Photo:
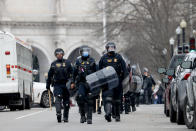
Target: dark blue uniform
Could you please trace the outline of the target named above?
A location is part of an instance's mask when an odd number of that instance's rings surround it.
[[[152,86],[155,85],[156,85],[156,84],[152,76],[147,76],[143,75],[143,83],[144,95],[143,100],[145,103],[146,104],[151,104],[152,102],[151,98],[152,96],[153,91],[152,90]]]
[[[76,98],[77,102],[78,103],[81,116],[81,123],[85,122],[86,117],[85,116],[86,111],[85,109],[85,105],[87,105],[87,123],[89,120],[91,124],[92,119],[93,103],[94,105],[93,98],[93,97],[88,86],[86,82],[86,76],[92,73],[96,72],[96,64],[94,59],[90,57],[79,57],[76,61],[74,69],[74,78],[76,85],[78,89],[78,94]]]
[[[46,84],[47,89],[49,89],[51,84],[53,84],[54,88],[55,104],[56,109],[57,117],[61,117],[61,103],[63,99],[64,111],[64,119],[68,119],[68,115],[70,106],[70,95],[68,90],[66,86],[66,82],[67,83],[69,79],[72,79],[73,71],[73,69],[71,65],[70,61],[63,59],[61,60],[57,60],[52,63],[48,73],[47,86]]]
[[[102,69],[108,66],[112,66],[116,71],[118,75],[119,79],[119,83],[118,87],[112,90],[111,90],[106,87],[104,87],[102,91],[102,95],[104,103],[104,109],[106,113],[106,117],[108,116],[112,116],[111,115],[112,110],[111,105],[113,101],[113,107],[114,111],[113,112],[115,116],[119,119],[120,119],[120,111],[121,99],[123,94],[122,81],[128,74],[127,67],[126,69],[126,64],[121,55],[117,53],[116,53],[109,55],[108,53],[103,56],[102,57],[99,62],[99,69]]]

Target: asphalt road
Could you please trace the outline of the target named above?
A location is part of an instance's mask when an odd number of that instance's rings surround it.
[[[174,123],[170,123],[169,118],[166,118],[163,112],[163,105],[152,105],[148,106],[146,105],[142,105],[136,109],[137,111],[128,115],[123,114],[121,117],[121,122],[116,123],[114,120],[110,123],[106,122],[104,118],[104,114],[99,115],[97,114],[93,114],[93,125],[87,125],[86,123],[82,124],[79,122],[80,118],[77,107],[71,107],[70,114],[69,123],[57,123],[55,113],[55,107],[52,110],[35,107],[30,110],[10,112],[10,110],[0,111],[0,131],[194,131],[187,129],[185,125],[178,125]]]

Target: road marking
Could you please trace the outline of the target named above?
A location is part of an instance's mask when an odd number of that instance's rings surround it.
[[[28,117],[42,113],[48,110],[49,109],[46,109],[44,110],[32,113],[22,116],[16,118],[16,120]]]

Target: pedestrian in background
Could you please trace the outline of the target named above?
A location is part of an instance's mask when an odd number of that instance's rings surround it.
[[[144,68],[143,71],[143,87],[142,87],[144,91],[144,100],[145,104],[152,104],[152,94],[153,92],[152,87],[156,85],[156,84],[153,78],[149,73],[148,69],[146,68]]]
[[[157,92],[158,100],[158,104],[163,104],[162,99],[163,99],[164,87],[162,85],[161,81],[158,81],[158,84],[159,88]]]

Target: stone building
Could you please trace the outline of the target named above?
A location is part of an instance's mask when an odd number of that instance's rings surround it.
[[[32,46],[33,50],[33,55],[37,57],[39,65],[39,72],[40,82],[45,82],[45,73],[47,72],[51,62],[55,59],[54,54],[54,50],[59,47],[65,49],[65,58],[68,58],[72,60],[77,57],[79,50],[80,45],[89,45],[92,49],[92,55],[98,60],[100,56],[104,49],[104,45],[101,38],[96,35],[96,31],[102,27],[102,19],[97,17],[96,12],[96,7],[95,0],[31,0],[0,0],[0,26],[1,30],[8,31],[15,35],[15,36],[28,43]]]

